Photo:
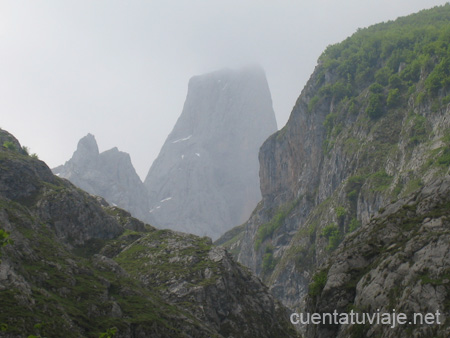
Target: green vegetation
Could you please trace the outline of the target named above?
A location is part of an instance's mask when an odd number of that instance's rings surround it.
[[[281,227],[284,222],[286,218],[298,204],[301,198],[297,198],[294,202],[281,206],[275,214],[268,223],[262,224],[258,229],[256,236],[255,245],[255,249],[258,250],[263,242],[267,239],[273,236],[274,232]]]
[[[315,95],[317,96],[315,96],[309,101],[308,106],[308,112],[309,112],[313,111],[317,104],[320,99],[319,96]]]
[[[356,205],[358,197],[362,187],[364,184],[367,177],[367,175],[356,175],[348,178],[345,187],[345,191],[350,202],[352,206],[352,209],[356,211]]]
[[[375,83],[369,87],[370,94],[368,102],[368,105],[366,109],[366,112],[371,119],[376,119],[380,117],[385,113],[384,109],[385,101],[383,93],[383,88],[380,84],[376,83]]]
[[[0,228],[0,251],[1,249],[1,248],[9,244],[13,244],[13,242],[10,238],[9,240],[10,234],[10,233]],[[1,257],[1,250],[0,252],[0,259]],[[1,263],[1,258],[0,261]]]
[[[199,238],[193,235],[188,235],[186,238],[181,235],[177,235],[168,230],[157,230],[144,235],[139,239],[135,241],[114,259],[129,272],[133,276],[140,279],[144,276],[156,282],[160,285],[164,285],[172,280],[182,277],[185,280],[190,280],[191,283],[199,285],[207,285],[215,283],[218,273],[218,264],[208,258],[208,254],[211,249],[211,245],[208,238]],[[205,278],[203,272],[207,269],[214,273],[209,278]],[[174,239],[184,244],[178,248],[172,247]],[[148,267],[144,271],[142,268],[143,264]],[[119,238],[118,243],[122,242]]]
[[[112,338],[117,332],[118,331],[117,328],[113,327],[114,328],[110,328],[105,332],[100,334],[99,337],[100,338]]]
[[[392,183],[393,177],[387,174],[385,170],[380,170],[370,175],[369,178],[372,184],[375,191],[383,191],[387,189],[390,185]]]
[[[262,270],[264,274],[265,274],[272,271],[275,267],[277,262],[276,261],[273,256],[273,249],[274,249],[272,245],[267,245],[265,249],[265,253],[263,257],[262,266]]]
[[[22,146],[22,149],[25,154],[25,155],[29,156],[30,149],[28,149],[30,148],[26,146]]]
[[[342,240],[342,234],[339,228],[336,223],[331,223],[323,228],[322,233],[321,231],[321,236],[326,238],[328,241],[328,245],[326,246],[326,250],[328,251],[332,251],[337,248],[339,244]]]
[[[346,215],[347,214],[347,210],[343,207],[342,206],[338,206],[335,211],[336,211],[336,215],[339,220],[343,219]]]
[[[312,283],[309,284],[308,295],[312,297],[314,297],[319,296],[326,284],[327,280],[328,273],[328,269],[324,269],[315,274],[312,278]]]
[[[361,222],[356,219],[357,218],[352,218],[352,220],[351,220],[348,228],[348,232],[352,232],[354,231],[361,226]]]
[[[426,125],[427,121],[425,117],[421,115],[410,113],[407,122],[411,124],[411,128],[409,134],[410,139],[410,143],[414,144],[414,145],[425,141],[427,137],[428,134]]]
[[[16,151],[16,148],[14,143],[10,141],[6,141],[3,143],[3,147],[11,151]]]
[[[447,167],[450,166],[450,148],[445,148],[441,155],[437,158],[437,162],[439,165]]]
[[[359,110],[364,111],[370,119],[376,120],[385,115],[389,110],[396,109],[411,96],[415,97],[417,105],[436,99],[441,91],[445,92],[450,89],[450,25],[450,5],[446,4],[411,16],[361,29],[342,42],[328,47],[320,57],[320,66],[317,79],[318,94],[311,99],[307,109],[312,112],[320,100],[331,100],[336,108],[340,102],[350,102],[339,114],[346,114],[345,110],[351,113]],[[331,74],[332,82],[326,82],[324,74]]]
[[[399,105],[400,101],[400,93],[398,88],[394,88],[396,89],[390,89],[388,95],[386,103],[389,108],[393,108]]]

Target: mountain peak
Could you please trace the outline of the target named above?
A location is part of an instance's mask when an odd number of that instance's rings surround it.
[[[77,162],[81,160],[84,161],[93,159],[99,155],[99,151],[97,143],[94,135],[93,135],[89,133],[85,136],[78,142],[77,149],[74,153],[72,159]]]
[[[113,205],[117,205],[128,210],[134,216],[143,219],[147,212],[147,194],[142,182],[136,172],[132,164],[129,154],[121,151],[116,147],[100,153],[94,135],[88,134],[78,142],[78,146],[71,159],[63,165],[53,169],[53,172],[61,177],[69,179],[72,183],[92,194],[100,196]]]
[[[189,83],[187,96],[181,115],[151,168],[145,181],[149,193],[150,205],[149,213],[157,225],[200,235],[207,235],[214,238],[233,226],[242,223],[246,219],[261,197],[258,176],[258,150],[265,139],[277,129],[270,91],[262,67],[250,66],[235,70],[225,68],[214,72],[192,77]]]

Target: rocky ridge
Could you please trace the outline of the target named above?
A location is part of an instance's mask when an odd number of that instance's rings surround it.
[[[95,337],[111,328],[117,329],[116,337],[292,337],[297,336],[289,322],[286,311],[268,292],[267,288],[245,268],[238,264],[222,249],[213,247],[209,239],[165,230],[158,230],[132,217],[129,213],[77,188],[68,181],[55,176],[43,162],[26,154],[16,139],[4,130],[0,130],[0,138],[3,142],[0,152],[0,213],[1,229],[9,232],[12,242],[1,248],[0,277],[0,337],[16,337],[25,335],[77,337]]]

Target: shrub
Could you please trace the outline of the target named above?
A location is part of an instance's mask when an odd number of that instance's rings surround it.
[[[29,156],[29,148],[27,146],[23,146],[22,149],[24,151],[27,156]]]
[[[437,160],[438,164],[444,166],[450,166],[450,148],[446,148],[443,153]]]
[[[348,231],[351,232],[355,231],[355,230],[361,226],[361,224],[356,218],[352,218],[352,219],[349,225]]]
[[[371,93],[370,98],[369,96],[369,101],[368,105],[366,109],[366,112],[371,119],[376,119],[382,116],[384,112],[383,108],[384,104],[383,95],[381,94]]]
[[[9,141],[5,141],[3,144],[3,147],[9,150],[14,151],[16,150],[15,144],[13,142]]]
[[[309,287],[308,294],[312,297],[318,296],[321,292],[326,284],[328,271],[326,270],[322,270],[314,275],[312,278],[313,282],[309,284]]]
[[[316,106],[320,98],[317,95],[313,97],[308,103],[308,112],[312,112]]]
[[[347,211],[344,207],[340,206],[336,208],[336,215],[338,219],[340,219],[344,217],[346,215]]]
[[[387,99],[387,106],[389,107],[393,107],[397,106],[400,102],[400,100],[399,89],[397,88],[389,90],[389,91]]]
[[[370,177],[374,185],[374,190],[378,191],[382,191],[388,188],[390,185],[392,181],[393,177],[388,175],[385,170],[381,170],[372,174]]]
[[[378,83],[376,83],[372,84],[369,88],[369,91],[372,93],[376,94],[380,94],[382,93],[384,88],[383,87],[383,86]]]
[[[391,76],[392,72],[392,70],[388,67],[384,67],[380,69],[375,73],[375,80],[382,85],[387,85],[388,83],[389,77]]]
[[[105,332],[100,334],[99,337],[100,338],[112,338],[117,332],[118,331],[117,328],[113,327],[114,328],[110,328]]]
[[[334,223],[327,225],[322,231],[321,235],[328,240],[328,244],[326,248],[327,251],[331,251],[335,249],[339,244],[341,242],[342,238],[340,230],[336,224]]]
[[[402,87],[402,81],[398,75],[397,74],[393,74],[389,79],[389,85],[391,88],[395,88],[398,89]]]

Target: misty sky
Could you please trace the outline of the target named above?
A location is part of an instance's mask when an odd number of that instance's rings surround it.
[[[101,152],[116,146],[121,150],[128,152],[139,175],[143,179],[182,110],[189,78],[225,67],[233,68],[254,63],[260,64],[266,71],[279,128],[285,124],[296,100],[314,68],[318,57],[327,45],[339,42],[360,28],[443,4],[444,0],[303,0],[253,1],[178,0],[170,1],[148,0],[0,0],[0,127],[12,133],[51,167],[62,164],[71,157],[79,139],[89,132],[95,135]]]

